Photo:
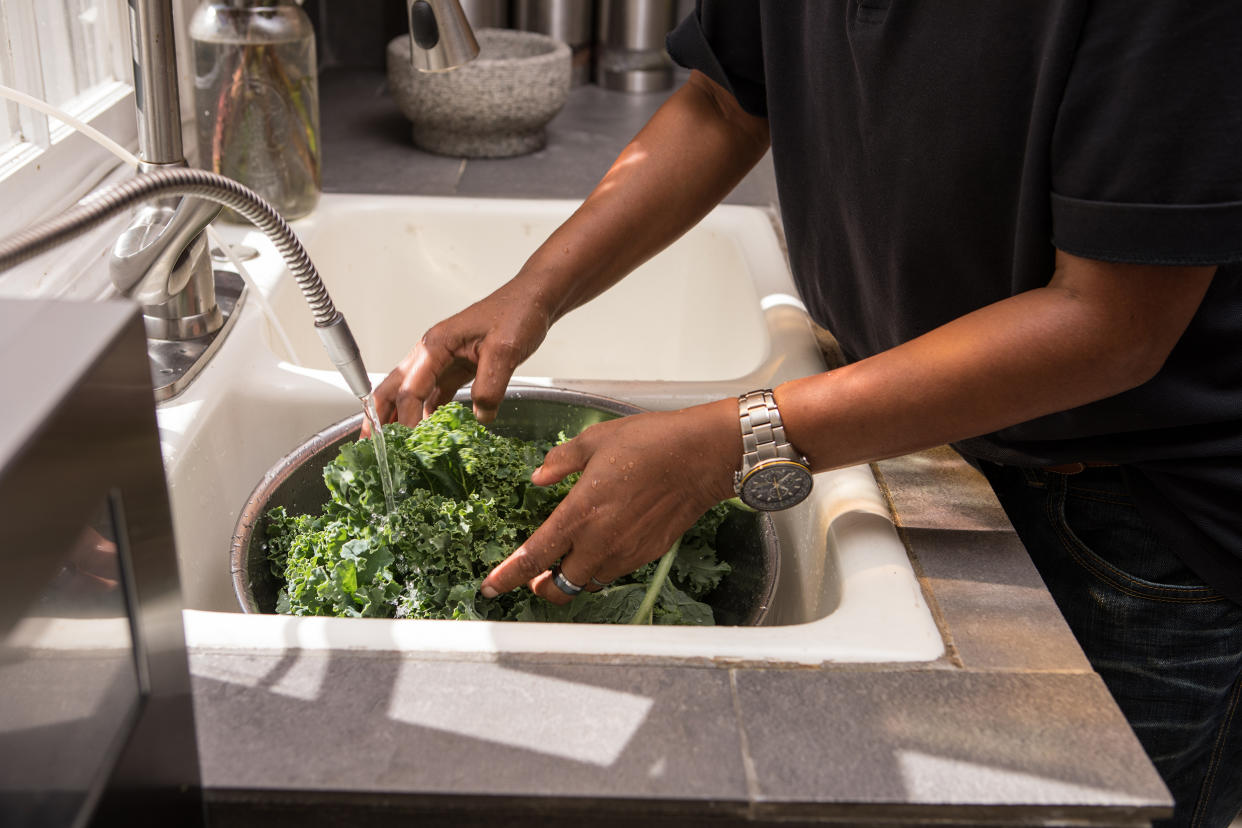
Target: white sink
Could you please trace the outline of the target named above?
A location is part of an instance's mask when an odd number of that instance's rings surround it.
[[[340,310],[347,318],[370,367],[377,370],[395,366],[425,329],[494,290],[514,274],[534,250],[568,215],[565,202],[444,199],[429,211],[424,200],[337,195],[294,226]],[[769,340],[752,274],[781,255],[762,212],[725,211],[696,233],[637,270],[609,292],[604,300],[570,313],[553,328],[543,346],[522,368],[523,375],[568,379],[685,381],[741,377],[757,370],[769,354]],[[305,304],[293,279],[279,280],[271,301],[299,357],[310,367],[332,368],[313,330]],[[751,261],[737,236],[756,221],[763,234]],[[268,342],[282,357],[287,355],[279,340],[269,335]],[[503,223],[494,220],[499,210],[507,216]]]
[[[261,251],[247,266],[256,289],[267,298],[302,363],[296,366],[253,295],[246,300],[232,334],[188,390],[158,409],[192,646],[231,649],[332,648],[394,650],[443,658],[550,657],[598,660],[805,664],[934,660],[943,653],[943,643],[871,471],[865,465],[818,475],[812,500],[776,517],[782,553],[781,578],[765,627],[688,628],[302,618],[242,614],[232,589],[228,546],[239,513],[255,484],[274,463],[316,431],[358,411],[358,403],[326,360],[299,292],[264,236],[239,227],[225,227],[223,236]],[[603,394],[649,408],[673,408],[773,384],[825,369],[807,315],[793,295],[792,280],[769,216],[758,208],[724,206],[616,288],[562,320],[536,355],[520,368],[516,381]],[[351,326],[376,383],[431,324],[477,299],[514,273],[528,254],[577,206],[576,202],[326,195],[313,215],[293,225]]]

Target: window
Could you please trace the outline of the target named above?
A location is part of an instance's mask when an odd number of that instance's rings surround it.
[[[0,83],[47,102],[88,123],[121,144],[133,148],[136,143],[136,125],[131,78],[126,0],[0,0]],[[101,148],[60,121],[0,98],[0,235],[7,235],[33,221],[63,209],[97,185],[119,162]]]

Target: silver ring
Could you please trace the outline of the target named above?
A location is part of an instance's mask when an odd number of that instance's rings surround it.
[[[615,581],[615,579],[605,582],[600,581],[593,576],[589,579],[591,584],[601,588],[605,588]]]
[[[563,574],[558,563],[552,570],[552,580],[556,587],[568,596],[573,597],[580,593],[585,587],[577,585],[568,580]]]

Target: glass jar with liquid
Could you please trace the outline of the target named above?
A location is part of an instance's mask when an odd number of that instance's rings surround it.
[[[305,216],[316,206],[321,190],[321,160],[316,51],[312,23],[299,5],[291,0],[204,0],[194,12],[190,27],[195,69],[195,103],[200,166],[241,182],[271,203],[287,221]],[[222,215],[237,220],[227,209]]]

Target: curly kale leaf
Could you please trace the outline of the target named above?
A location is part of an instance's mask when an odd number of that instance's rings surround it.
[[[716,552],[716,535],[719,528],[729,514],[731,507],[723,503],[715,506],[702,516],[682,537],[672,569],[671,579],[690,596],[699,599],[710,593],[731,570],[729,563],[718,560]]]
[[[399,589],[392,570],[394,556],[383,536],[373,535],[343,521],[305,516],[288,518],[280,508],[269,514],[268,543],[274,570],[286,582],[278,597],[277,611],[297,615],[332,615],[350,617],[388,616]]]
[[[520,608],[517,619],[526,621],[604,623],[622,623],[633,617],[642,602],[646,589],[646,584],[641,582],[615,584],[593,593],[581,593],[566,605],[557,605],[541,600],[528,602]]]
[[[501,598],[488,600],[477,594],[478,587],[489,570],[500,562],[534,530],[530,522],[508,516],[493,500],[474,497],[458,500],[419,489],[398,505],[397,512],[390,524],[392,540],[398,558],[396,566],[404,585],[396,605],[396,617],[427,618],[484,619],[503,616]]]

